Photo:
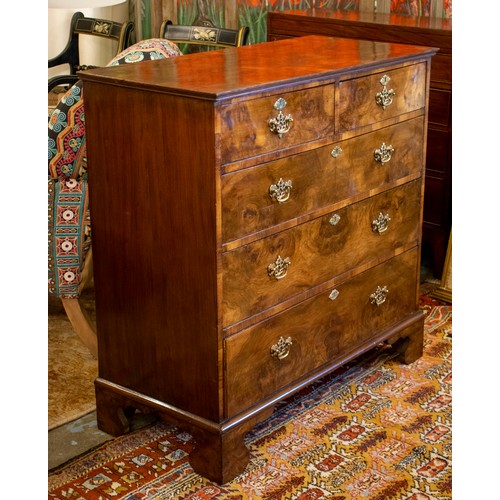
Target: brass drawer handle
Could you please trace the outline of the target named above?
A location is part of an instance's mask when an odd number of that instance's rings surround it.
[[[268,125],[271,132],[277,134],[281,138],[283,134],[288,133],[291,127],[293,122],[293,118],[291,114],[285,115],[281,112],[288,103],[284,99],[280,97],[274,104],[274,108],[279,111],[277,117],[273,118],[268,121]]]
[[[276,200],[280,203],[284,203],[289,199],[291,190],[293,186],[292,185],[292,180],[284,181],[281,177],[276,184],[272,184],[269,188],[269,194],[272,200]]]
[[[387,85],[391,78],[387,75],[385,75],[381,78],[380,83],[383,87],[382,91],[377,93],[376,94],[375,98],[377,105],[381,106],[384,110],[391,104],[396,93],[393,89],[387,89]]]
[[[371,225],[372,227],[372,231],[380,234],[384,232],[388,229],[388,224],[391,219],[388,214],[384,215],[381,211],[377,218],[378,219],[373,220]]]
[[[386,145],[385,143],[381,143],[383,144],[378,148],[374,150],[374,160],[382,164],[386,163],[390,161],[395,150],[393,146],[391,145]]]
[[[388,291],[388,290],[387,286],[378,286],[375,292],[370,295],[370,302],[378,307],[379,306],[384,303],[387,297]]]
[[[280,337],[277,343],[273,345],[270,350],[272,355],[270,356],[275,357],[279,360],[281,360],[285,358],[289,355],[290,349],[293,343],[291,336],[286,339]]]
[[[288,268],[291,264],[290,260],[287,256],[284,260],[281,256],[278,256],[275,262],[268,266],[268,275],[275,278],[277,280],[283,279],[287,274]]]

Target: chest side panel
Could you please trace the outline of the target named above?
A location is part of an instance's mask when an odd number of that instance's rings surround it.
[[[219,389],[217,313],[215,178],[213,103],[123,87],[102,86],[88,82],[86,86],[86,99],[90,195],[99,350],[99,375],[106,380],[217,421]],[[194,123],[186,118],[194,112],[199,119]],[[195,140],[197,148],[190,147]]]

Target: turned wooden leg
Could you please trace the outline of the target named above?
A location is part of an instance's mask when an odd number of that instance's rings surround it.
[[[82,270],[80,275],[80,279],[79,292],[80,293],[86,288],[93,284],[93,255],[92,246],[88,250],[84,261]]]
[[[81,307],[80,301],[76,298],[61,298],[62,304],[75,332],[96,359],[98,355],[98,344],[96,331],[92,321],[85,309]]]

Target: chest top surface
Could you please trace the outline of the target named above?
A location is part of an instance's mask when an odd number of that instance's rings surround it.
[[[311,35],[304,37],[208,52],[173,58],[84,71],[80,75],[83,80],[130,87],[137,87],[213,100],[229,98],[262,90],[271,85],[324,81],[344,73],[368,71],[392,64],[425,58],[435,54],[436,49],[427,47],[347,39]]]

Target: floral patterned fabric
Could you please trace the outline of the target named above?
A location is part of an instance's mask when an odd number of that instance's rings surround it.
[[[48,294],[69,298],[78,297],[79,291],[80,277],[85,257],[91,243],[90,220],[88,207],[85,117],[82,81],[78,80],[64,95],[49,117],[48,124],[48,244]],[[178,47],[170,41],[159,39],[149,39],[137,43],[118,54],[107,66],[111,66],[172,57],[182,55]]]

